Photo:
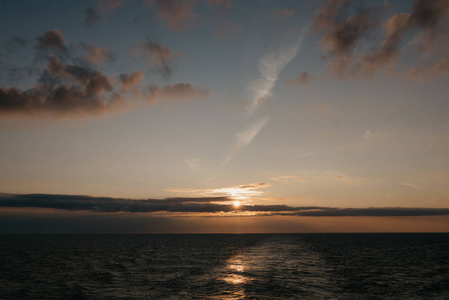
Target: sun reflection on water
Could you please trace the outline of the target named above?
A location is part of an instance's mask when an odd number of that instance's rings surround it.
[[[224,276],[220,278],[221,280],[233,285],[240,285],[249,282],[251,279],[243,274],[247,268],[247,266],[245,266],[245,256],[241,255],[237,255],[229,259],[225,268],[225,272]]]

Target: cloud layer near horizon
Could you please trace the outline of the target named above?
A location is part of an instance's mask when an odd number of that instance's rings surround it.
[[[122,198],[96,197],[81,195],[26,194],[21,195],[13,194],[0,194],[0,207],[31,208],[47,208],[71,211],[84,211],[108,213],[122,212],[139,213],[171,212],[176,213],[212,213],[227,212],[258,213],[262,216],[272,215],[285,216],[379,216],[383,217],[406,216],[428,216],[449,215],[449,208],[426,208],[392,207],[346,208],[311,206],[296,207],[284,205],[242,205],[238,207],[225,203],[236,200],[229,197],[207,197],[152,199],[139,200]]]

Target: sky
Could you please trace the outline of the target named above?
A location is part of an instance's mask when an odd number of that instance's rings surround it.
[[[445,0],[399,0],[377,1],[331,0],[324,1],[156,0],[26,1],[0,0],[0,233],[209,233],[312,232],[449,232],[449,2]]]

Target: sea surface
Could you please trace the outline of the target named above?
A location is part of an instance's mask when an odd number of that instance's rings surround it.
[[[193,234],[153,235],[0,235],[0,299],[449,299],[449,234],[428,234],[233,234],[199,235]]]

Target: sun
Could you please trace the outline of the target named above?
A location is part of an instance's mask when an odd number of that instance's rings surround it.
[[[241,205],[240,201],[234,201],[233,205],[237,208]]]

